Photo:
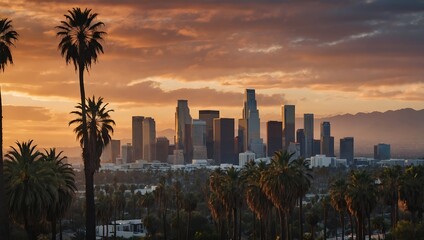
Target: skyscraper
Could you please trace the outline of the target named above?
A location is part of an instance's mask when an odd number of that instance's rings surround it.
[[[122,163],[131,163],[135,161],[132,159],[133,155],[133,145],[132,147],[131,143],[127,143],[126,145],[122,145]]]
[[[334,137],[331,136],[331,127],[330,122],[327,122],[325,121],[321,123],[321,133],[320,144],[321,154],[325,155],[328,157],[334,157]]]
[[[278,121],[268,121],[266,125],[267,127],[267,156],[273,156],[274,152],[282,150],[282,122]]]
[[[112,139],[110,145],[111,143],[112,155],[111,153],[112,157],[112,162],[114,163],[116,162],[116,158],[118,158],[118,156],[121,156],[121,142],[120,140],[116,140]]]
[[[158,137],[156,140],[156,157],[158,161],[163,162],[167,162],[169,149],[169,140],[165,137]]]
[[[235,160],[234,141],[234,119],[226,118],[220,118],[218,119],[214,119],[214,123],[213,127],[214,131],[214,156],[215,164],[219,165],[220,164],[224,163],[237,164]]]
[[[191,132],[193,149],[193,159],[207,159],[206,137],[206,122],[202,120],[193,119],[192,128]]]
[[[132,145],[133,149],[132,153],[133,155],[130,159],[138,160],[143,158],[143,128],[142,126],[144,117],[142,116],[133,116],[132,119]]]
[[[245,95],[245,99],[243,111],[243,119],[247,119],[247,149],[255,153],[257,158],[264,157],[264,150],[263,141],[260,137],[260,124],[259,111],[257,108],[257,103],[255,97],[255,89],[246,89]]]
[[[304,124],[305,144],[305,158],[311,157],[313,153],[314,137],[314,115],[312,114],[304,114]]]
[[[176,150],[183,150],[184,160],[184,162],[187,162],[189,157],[189,151],[191,148],[191,146],[184,146],[188,143],[190,143],[191,134],[187,134],[191,132],[191,127],[188,128],[190,129],[186,129],[186,126],[191,124],[192,120],[189,109],[187,100],[178,100],[176,109],[175,118],[175,146]]]
[[[296,140],[299,145],[300,155],[300,157],[305,157],[305,136],[304,129],[298,129],[296,132]]]
[[[340,159],[345,159],[347,160],[347,164],[350,165],[353,163],[354,157],[354,138],[352,137],[346,137],[341,139],[340,140]]]
[[[143,120],[143,158],[144,160],[151,161],[156,160],[156,134],[155,121],[152,117],[148,117]]]
[[[287,150],[289,145],[291,142],[295,142],[295,105],[285,105],[282,107],[283,125],[283,150]]]
[[[213,119],[215,118],[219,118],[219,111],[215,110],[199,110],[199,119],[205,121],[206,123],[206,138],[207,158],[209,159],[213,159],[213,154],[214,150],[213,145]]]
[[[383,160],[387,160],[391,158],[391,153],[390,144],[378,143],[380,144],[375,145],[374,148],[374,159]]]

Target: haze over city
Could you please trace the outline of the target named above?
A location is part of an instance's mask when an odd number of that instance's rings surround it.
[[[187,99],[193,116],[201,109],[219,109],[222,117],[239,119],[241,115],[244,89],[255,88],[261,122],[281,119],[281,104],[295,104],[297,117],[302,117],[304,113],[313,112],[318,118],[348,113],[383,111],[405,108],[422,109],[424,97],[423,71],[424,55],[423,3],[416,1],[301,1],[282,3],[271,1],[234,1],[230,2],[210,1],[201,4],[195,1],[164,1],[160,3],[145,1],[93,1],[88,4],[84,1],[1,1],[0,15],[13,19],[13,25],[21,37],[13,49],[14,63],[1,77],[4,112],[4,148],[11,145],[17,140],[22,141],[32,137],[42,147],[72,147],[78,145],[71,128],[66,125],[72,117],[69,113],[79,101],[78,76],[72,65],[67,66],[57,49],[56,26],[63,18],[63,14],[76,5],[82,8],[93,8],[99,15],[97,19],[104,22],[107,34],[103,44],[105,52],[86,76],[87,96],[102,96],[114,111],[111,115],[116,122],[114,138],[127,140],[131,135],[131,115],[141,115],[154,117],[158,131],[174,127],[174,116],[177,99]]]

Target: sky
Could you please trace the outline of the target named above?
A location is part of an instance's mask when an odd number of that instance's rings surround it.
[[[403,108],[423,109],[424,98],[424,2],[407,0],[342,0],[257,1],[245,0],[226,1],[218,0],[155,1],[137,0],[0,0],[0,17],[11,19],[15,30],[19,33],[19,40],[12,49],[14,64],[8,65],[0,77],[3,101],[4,129],[4,147],[10,146],[16,141],[34,140],[41,147],[78,146],[77,141],[68,122],[74,117],[69,114],[79,101],[78,75],[73,65],[67,65],[58,50],[57,26],[72,7],[89,8],[99,14],[97,20],[105,23],[104,29],[107,33],[103,42],[105,52],[85,75],[86,96],[102,96],[114,112],[110,114],[116,122],[114,139],[131,139],[131,116],[137,115],[154,117],[158,131],[174,127],[174,116],[177,99],[187,99],[193,118],[198,118],[199,109],[215,109],[221,111],[221,117],[241,118],[245,88],[255,88],[262,122],[281,119],[281,104],[295,104],[297,116],[312,112],[318,117],[349,113],[393,110]]]

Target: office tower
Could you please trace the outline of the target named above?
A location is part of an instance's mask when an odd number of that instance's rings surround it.
[[[187,146],[191,141],[191,126],[192,118],[191,118],[187,100],[178,100],[176,109],[175,118],[175,144],[176,150],[183,150],[184,162],[191,162],[190,156],[190,152],[191,146]],[[188,127],[188,129],[185,128]]]
[[[207,125],[206,127],[206,122],[202,120],[193,120],[192,125],[191,134],[193,149],[193,159],[207,159],[206,134],[207,130],[206,132]]]
[[[304,124],[305,144],[305,158],[311,157],[313,153],[314,137],[314,115],[312,114],[304,114]]]
[[[347,160],[347,164],[350,165],[353,163],[354,157],[354,138],[352,137],[346,137],[341,139],[340,140],[340,159],[345,159]]]
[[[112,157],[112,162],[115,163],[117,158],[121,156],[121,141],[119,140],[113,140],[112,138],[110,145],[111,143]]]
[[[374,159],[383,160],[387,160],[391,158],[391,153],[390,144],[378,143],[380,144],[375,145],[374,148]]]
[[[237,147],[238,153],[244,152],[248,151],[248,123],[247,119],[239,119],[238,122],[238,145]]]
[[[169,150],[169,140],[165,137],[158,137],[156,140],[156,157],[158,161],[163,162],[167,162]]]
[[[223,163],[236,164],[235,159],[234,152],[234,119],[226,118],[220,118],[218,119],[214,119],[213,130],[214,128],[214,156],[215,164],[219,165]]]
[[[152,117],[148,117],[143,120],[143,159],[149,161],[157,160],[156,159],[156,132],[155,121]]]
[[[295,105],[285,105],[282,107],[283,125],[283,150],[287,150],[291,142],[295,142]]]
[[[209,159],[213,159],[213,154],[214,150],[213,145],[213,119],[218,117],[219,119],[220,115],[219,111],[215,110],[199,110],[199,119],[205,121],[206,123],[206,138],[207,158]]]
[[[319,154],[325,155],[328,157],[334,157],[334,137],[331,136],[331,126],[330,122],[328,122],[324,121],[326,122],[321,122],[321,134],[320,132],[321,139],[320,137],[321,143],[321,147],[320,145],[321,153]]]
[[[143,128],[142,126],[144,117],[142,116],[133,116],[132,119],[132,140],[133,154],[132,159],[136,160],[144,158],[143,157]]]
[[[123,164],[130,163],[134,162],[132,158],[133,156],[133,145],[132,147],[131,143],[127,143],[127,145],[122,145],[122,162]]]
[[[278,151],[282,150],[282,122],[278,121],[269,121],[266,123],[267,131],[267,156],[273,156],[276,151]]]
[[[298,129],[296,132],[296,140],[299,145],[300,156],[303,157],[305,157],[305,136],[304,129]]]
[[[312,156],[320,155],[321,153],[320,148],[321,144],[321,140],[314,139],[313,141]]]
[[[260,124],[259,111],[257,108],[257,103],[255,97],[255,89],[246,89],[245,95],[245,99],[243,111],[243,119],[247,119],[247,136],[243,136],[247,138],[247,149],[255,153],[257,158],[264,157],[264,152],[263,141],[260,137]]]

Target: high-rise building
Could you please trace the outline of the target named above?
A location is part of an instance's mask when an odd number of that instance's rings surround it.
[[[301,157],[305,157],[305,136],[304,129],[298,129],[296,132],[296,140],[299,145],[300,158]]]
[[[321,140],[315,139],[313,141],[312,156],[319,155],[321,155],[320,147],[321,145]]]
[[[122,163],[131,163],[135,161],[132,159],[133,155],[133,145],[132,147],[131,143],[127,143],[126,145],[122,145]]]
[[[314,144],[314,115],[312,114],[304,114],[304,124],[305,144],[305,156],[306,158],[311,157],[314,152],[313,150]]]
[[[120,140],[116,140],[112,139],[110,145],[111,143],[112,155],[111,153],[112,157],[112,162],[115,163],[117,158],[121,156],[121,142]]]
[[[247,149],[255,153],[257,158],[264,157],[264,148],[263,141],[260,137],[260,124],[259,111],[257,108],[257,103],[255,97],[255,89],[246,89],[245,95],[245,99],[243,111],[243,119],[247,119],[247,137]]]
[[[320,137],[321,135],[320,141],[321,139],[321,143],[320,150],[321,148],[320,154],[325,155],[328,157],[334,157],[334,137],[331,136],[331,126],[330,122],[324,121],[325,122],[321,122],[321,132]]]
[[[149,161],[157,160],[156,159],[156,132],[155,121],[152,117],[148,117],[143,120],[143,159]]]
[[[169,140],[165,137],[158,137],[156,140],[156,157],[158,161],[163,162],[167,162],[169,150]]]
[[[239,119],[238,122],[238,136],[237,141],[238,145],[237,147],[238,153],[240,153],[248,151],[248,128],[247,119]]]
[[[276,151],[278,151],[282,150],[282,122],[278,121],[269,121],[266,123],[267,131],[267,156],[273,156]]]
[[[214,123],[213,127],[214,131],[214,156],[215,164],[219,165],[220,164],[225,163],[236,164],[235,159],[234,152],[235,154],[234,147],[234,119],[226,118],[220,118],[218,119],[214,119]]]
[[[345,159],[347,160],[347,164],[350,165],[353,163],[354,157],[354,138],[352,137],[346,137],[341,139],[340,140],[340,159]]]
[[[205,121],[206,123],[206,138],[207,158],[209,159],[213,159],[213,154],[214,150],[213,145],[213,119],[215,118],[219,118],[220,116],[219,111],[215,110],[199,110],[199,119]]]
[[[291,142],[295,142],[295,105],[285,105],[282,107],[283,125],[283,150],[287,150]]]
[[[136,160],[144,158],[143,157],[143,128],[142,126],[144,118],[143,116],[133,116],[132,119],[132,140],[133,154],[132,159]]]
[[[193,159],[207,159],[206,135],[206,122],[202,120],[198,120],[194,119],[192,123],[192,127],[191,131],[193,150]]]
[[[176,109],[175,118],[175,144],[176,150],[183,150],[184,160],[185,163],[191,162],[190,155],[190,151],[192,148],[192,146],[187,146],[191,141],[191,126],[192,120],[189,109],[187,100],[178,100]]]
[[[374,148],[374,159],[383,160],[387,160],[391,158],[391,153],[390,144],[378,143],[380,144],[375,145]]]

